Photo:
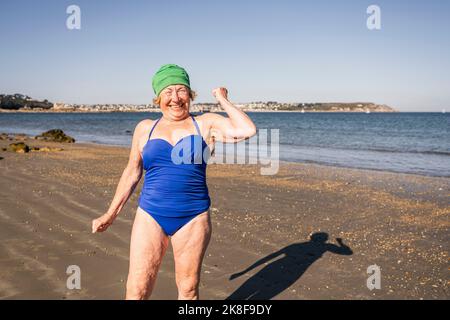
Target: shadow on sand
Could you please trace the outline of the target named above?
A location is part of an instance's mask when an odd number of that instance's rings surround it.
[[[257,261],[246,269],[230,276],[230,281],[261,265],[281,256],[281,258],[267,265],[247,280],[234,292],[226,300],[267,300],[272,298],[282,292],[298,280],[308,268],[326,252],[330,252],[341,255],[352,255],[353,251],[347,246],[343,242],[341,238],[335,239],[339,245],[328,243],[328,233],[319,232],[311,235],[309,242],[294,243],[279,250]]]

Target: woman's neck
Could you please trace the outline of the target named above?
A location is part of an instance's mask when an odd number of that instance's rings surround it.
[[[175,119],[168,117],[163,114],[162,117],[164,121],[171,123],[182,123],[188,119],[191,115],[189,112],[183,119]]]

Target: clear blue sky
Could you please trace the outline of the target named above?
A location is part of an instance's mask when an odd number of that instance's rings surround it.
[[[231,102],[241,102],[274,100],[280,102],[369,101],[390,105],[402,111],[450,111],[450,1],[376,0],[282,1],[232,1],[183,1],[29,0],[1,0],[0,5],[0,93],[23,93],[39,99],[72,103],[150,103],[153,96],[151,77],[162,64],[175,63],[185,67],[190,74],[192,87],[199,93],[198,102],[214,102],[211,91],[214,87],[224,86],[229,89]],[[66,25],[66,7],[76,3],[81,9],[81,30],[67,30]],[[381,9],[381,30],[371,31],[366,28],[367,6],[377,4]]]

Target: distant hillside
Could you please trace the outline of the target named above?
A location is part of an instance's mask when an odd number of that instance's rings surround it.
[[[0,94],[0,109],[12,110],[27,109],[33,109],[37,108],[42,109],[49,109],[53,107],[53,103],[49,102],[48,100],[40,101],[34,100],[30,97],[21,94],[7,95]]]

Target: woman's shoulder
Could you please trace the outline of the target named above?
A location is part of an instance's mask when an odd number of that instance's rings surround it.
[[[145,120],[141,120],[136,126],[134,132],[139,135],[139,134],[143,134],[150,131],[151,129],[151,128],[156,121],[157,120],[147,119],[143,119]]]
[[[136,129],[147,129],[153,125],[156,121],[158,119],[152,120],[154,119],[143,119],[145,120],[141,120],[136,126]]]

